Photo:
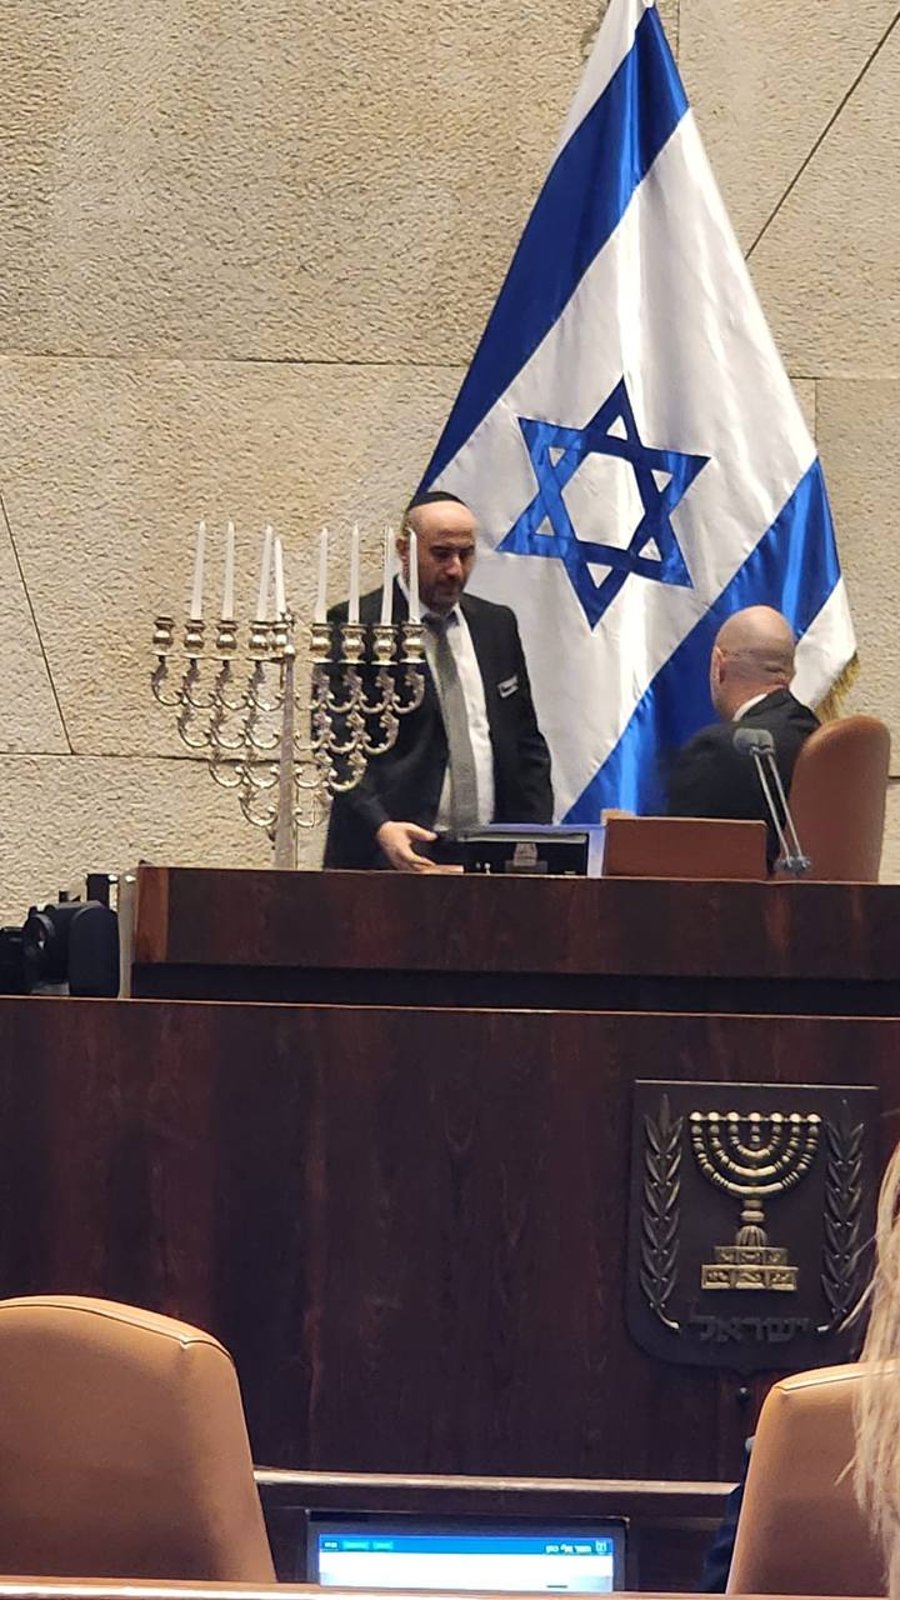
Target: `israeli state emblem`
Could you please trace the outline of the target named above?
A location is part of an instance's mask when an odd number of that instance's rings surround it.
[[[729,1368],[742,1372],[811,1367],[851,1359],[861,1332],[849,1322],[869,1281],[877,1181],[875,1142],[879,1100],[877,1088],[638,1081],[635,1086],[628,1237],[627,1320],[633,1339],[653,1356],[678,1363]]]

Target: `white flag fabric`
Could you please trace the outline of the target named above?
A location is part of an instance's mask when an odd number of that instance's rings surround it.
[[[801,637],[795,692],[810,704],[822,699],[853,655],[854,642],[824,481],[815,448],[769,332],[707,161],[656,7],[641,0],[611,0],[558,150],[422,485],[457,493],[478,516],[481,544],[471,589],[514,608],[522,631],[540,724],[551,746],[557,818],[594,822],[605,805],[645,811],[659,808],[659,760],[713,718],[707,663],[716,631],[731,611],[762,602],[785,612]]]

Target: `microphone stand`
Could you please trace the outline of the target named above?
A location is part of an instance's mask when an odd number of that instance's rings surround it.
[[[769,730],[738,727],[733,737],[734,747],[752,757],[766,805],[779,844],[779,857],[776,865],[789,875],[800,876],[809,871],[812,864],[802,849],[777,764],[773,736]]]
[[[762,752],[754,748],[753,755],[770,811],[775,819],[780,849],[780,858],[776,865],[781,867],[783,871],[794,876],[801,876],[810,870],[812,865],[811,859],[803,852],[778,768],[773,748]],[[764,773],[764,757],[768,764],[770,775],[782,807],[784,818],[784,828],[780,825]]]
[[[756,770],[759,783],[763,793],[769,815],[776,832],[779,846],[779,859],[787,862],[791,855],[790,849],[775,801],[766,768],[767,764],[762,750],[754,745],[750,752]]]

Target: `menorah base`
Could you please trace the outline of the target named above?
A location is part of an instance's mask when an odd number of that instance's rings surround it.
[[[798,1269],[789,1264],[787,1249],[780,1247],[730,1245],[714,1247],[715,1263],[701,1264],[701,1288],[705,1290],[772,1290],[793,1293],[797,1288]]]

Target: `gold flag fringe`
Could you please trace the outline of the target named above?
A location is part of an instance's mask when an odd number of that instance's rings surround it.
[[[837,719],[841,714],[844,701],[857,679],[860,669],[858,655],[855,651],[854,654],[846,665],[833,685],[821,702],[814,708],[821,722],[825,723]]]

